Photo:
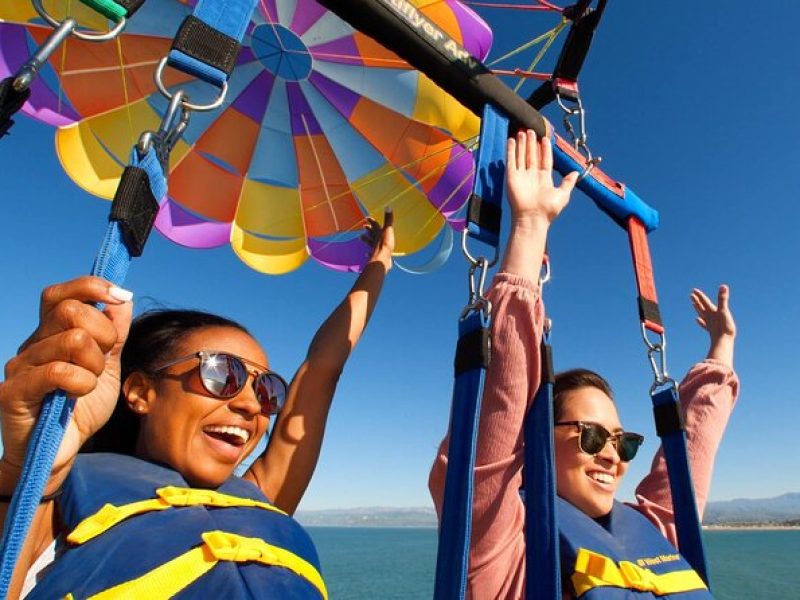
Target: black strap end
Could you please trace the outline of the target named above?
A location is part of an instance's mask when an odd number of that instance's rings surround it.
[[[660,437],[676,432],[685,430],[684,421],[680,404],[677,402],[669,402],[654,406],[654,415],[657,435]]]
[[[491,358],[491,346],[490,333],[488,328],[478,328],[465,335],[461,336],[458,341],[454,363],[455,376],[479,368],[488,368]]]
[[[664,325],[663,324],[658,303],[652,301],[642,296],[638,296],[637,299],[639,311],[639,317],[642,322],[646,321],[660,325]]]
[[[500,206],[484,201],[479,195],[473,194],[469,197],[468,206],[468,213],[467,218],[468,222],[478,225],[480,229],[490,231],[499,236],[502,217],[502,210]]]
[[[232,72],[241,47],[241,45],[236,39],[226,35],[193,15],[189,15],[183,22],[174,39],[172,49],[180,51],[208,65],[225,72],[229,77]]]
[[[141,256],[146,242],[154,223],[159,207],[157,200],[153,196],[147,172],[140,167],[128,166],[124,170],[113,201],[109,220],[121,222],[124,241],[130,254],[135,257]]]

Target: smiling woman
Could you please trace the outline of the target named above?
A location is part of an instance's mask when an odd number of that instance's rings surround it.
[[[369,261],[351,290],[317,332],[291,384],[269,369],[267,353],[242,325],[225,318],[199,311],[151,311],[131,321],[131,294],[95,277],[85,277],[49,287],[42,295],[39,326],[7,364],[5,381],[0,386],[3,450],[0,468],[0,517],[4,522],[11,493],[19,478],[22,460],[45,393],[62,388],[77,403],[14,575],[9,597],[141,598],[202,597],[328,598],[315,548],[306,532],[290,517],[306,489],[317,463],[327,416],[341,370],[368,323],[390,266],[394,241],[391,212],[382,227],[370,219],[365,236]],[[256,447],[274,416],[276,420],[266,452],[254,461],[241,479],[233,473]]]
[[[512,228],[502,265],[487,296],[492,306],[492,359],[487,372],[475,455],[474,484],[467,592],[469,597],[519,599],[538,582],[526,580],[525,518],[536,519],[538,515],[526,515],[520,493],[523,483],[523,423],[542,377],[539,351],[545,320],[537,283],[550,225],[566,205],[578,174],[567,175],[559,187],[553,186],[551,145],[547,139],[537,141],[532,131],[510,139],[506,158],[508,197],[512,210]],[[594,372],[581,369],[556,374],[553,395],[554,440],[561,583],[564,598],[598,599],[625,598],[711,598],[705,582],[677,551],[673,508],[663,450],[657,453],[650,474],[637,486],[635,503],[621,504],[615,500],[616,491],[642,441],[642,436],[624,430],[607,382]],[[728,288],[721,285],[717,305],[698,289],[690,295],[700,324],[710,335],[708,358],[694,367],[681,384],[681,398],[697,503],[701,515],[707,499],[715,455],[738,393],[738,380],[733,368],[735,325],[728,306]],[[444,438],[430,474],[431,494],[441,517],[449,442]]]

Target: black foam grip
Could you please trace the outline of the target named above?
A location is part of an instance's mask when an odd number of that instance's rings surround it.
[[[126,9],[126,17],[129,18],[144,4],[145,0],[115,0],[115,2],[121,6]]]

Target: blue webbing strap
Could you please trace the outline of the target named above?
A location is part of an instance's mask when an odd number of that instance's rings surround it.
[[[252,14],[255,8],[257,0],[200,0],[193,11],[193,16],[221,34],[228,37],[241,42]],[[168,56],[168,64],[218,87],[222,87],[223,83],[227,81],[229,74],[216,66],[204,61],[199,57],[194,57],[181,50],[172,48]]]
[[[657,416],[657,424],[667,465],[678,544],[680,552],[708,585],[708,569],[703,544],[701,523],[694,494],[685,431],[681,426],[672,427],[662,432]],[[677,390],[674,384],[667,388],[652,394],[653,407],[657,414],[661,411],[678,415],[681,409]]]
[[[469,547],[472,519],[473,475],[479,416],[486,371],[486,367],[476,360],[473,368],[456,374],[452,401],[450,423],[450,436],[447,472],[438,544],[434,600],[449,600],[465,598],[469,553]],[[459,344],[470,336],[481,336],[483,331],[488,332],[490,321],[481,310],[470,313],[459,322]]]
[[[484,382],[489,359],[489,342],[490,312],[480,289],[477,297],[472,297],[459,322],[459,338],[456,356],[455,378],[451,409],[448,463],[439,533],[434,596],[435,600],[464,599],[466,591],[472,514],[475,450]],[[476,172],[470,204],[466,235],[477,239],[496,249],[498,244],[502,201],[504,196],[505,152],[509,121],[493,107],[487,104],[483,114],[480,143],[476,161]]]
[[[43,401],[41,412],[28,445],[21,475],[6,516],[2,541],[0,545],[0,599],[7,596],[15,566],[52,470],[53,463],[70,420],[75,402],[60,391],[49,394]],[[131,255],[123,240],[121,223],[114,221],[109,223],[103,242],[90,274],[104,278],[118,286],[123,283],[131,261]],[[131,165],[144,169],[148,177],[154,198],[161,198],[166,192],[166,180],[160,166],[155,150],[151,149],[140,161],[134,149]]]
[[[553,430],[553,396],[554,376],[552,362],[552,352],[545,335],[541,344],[542,379],[527,416],[524,427],[524,484],[526,559],[526,579],[525,600],[561,600],[560,552],[557,515]]]

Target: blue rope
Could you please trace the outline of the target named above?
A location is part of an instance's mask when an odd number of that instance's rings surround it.
[[[41,412],[28,444],[22,471],[5,520],[2,542],[0,542],[0,599],[7,596],[16,563],[50,476],[53,464],[73,412],[74,400],[68,398],[64,392],[58,391],[47,395],[42,404]],[[123,284],[132,257],[123,241],[120,223],[110,222],[92,270],[91,274],[106,279],[116,285]],[[166,180],[161,170],[155,150],[151,149],[140,162],[134,150],[131,164],[146,169],[155,198],[161,198],[166,192]]]

